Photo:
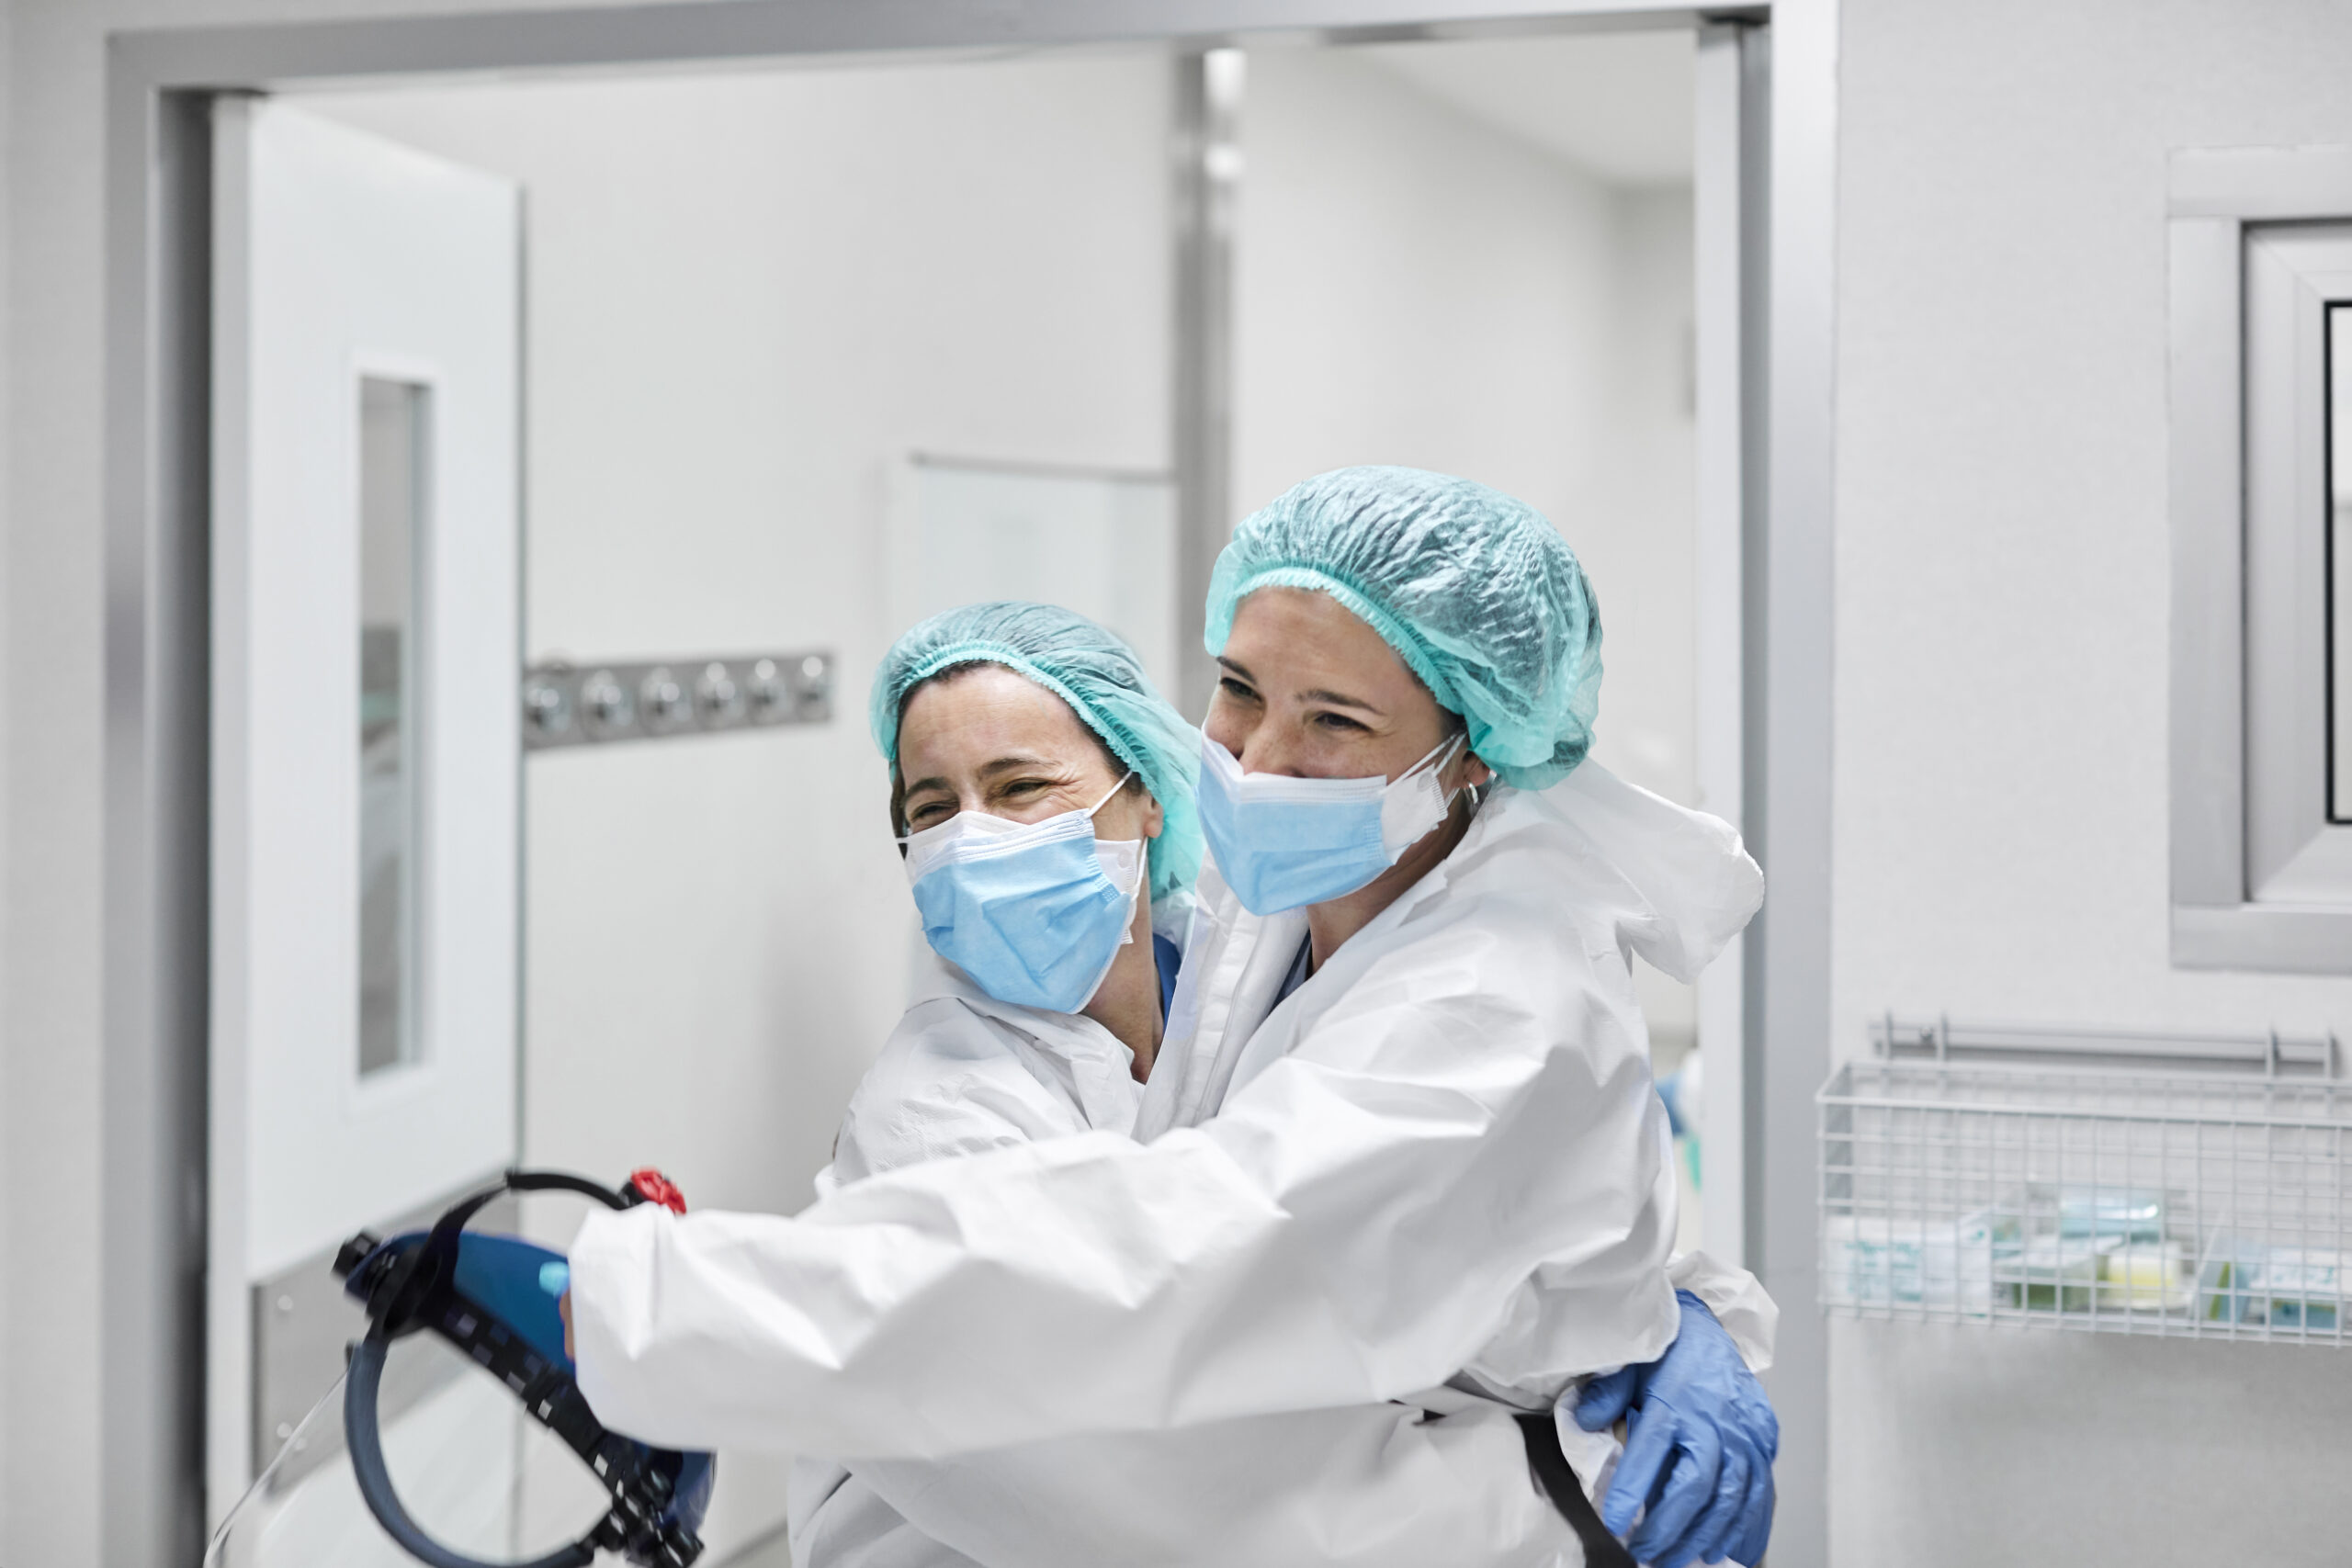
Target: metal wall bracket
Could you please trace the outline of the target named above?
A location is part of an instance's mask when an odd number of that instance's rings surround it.
[[[522,682],[523,739],[525,750],[754,729],[831,720],[834,656],[828,650],[578,665],[560,660],[527,668]]]
[[[2068,1066],[2098,1066],[2171,1071],[2254,1072],[2268,1077],[2339,1078],[2344,1067],[2339,1043],[2332,1033],[2294,1037],[2275,1030],[2233,1034],[1993,1024],[1954,1024],[1948,1020],[1902,1020],[1890,1011],[1871,1021],[1872,1054],[1883,1060],[2025,1064],[2038,1062]]]

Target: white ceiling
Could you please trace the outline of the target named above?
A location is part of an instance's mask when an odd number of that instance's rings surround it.
[[[1361,51],[1431,96],[1470,116],[1582,168],[1611,185],[1637,187],[1688,184],[1692,177],[1693,38],[1688,31],[1669,31],[1369,45]]]

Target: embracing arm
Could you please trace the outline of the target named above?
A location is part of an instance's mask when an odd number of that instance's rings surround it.
[[[1083,1432],[1152,1429],[1270,1412],[1379,1402],[1438,1383],[1467,1362],[1532,1267],[1644,1226],[1637,1191],[1560,1169],[1560,1148],[1626,1169],[1638,1158],[1647,1067],[1638,1054],[1544,1049],[1532,1023],[1480,998],[1427,998],[1339,1020],[1236,1093],[1214,1122],[1143,1145],[1099,1133],[896,1171],[847,1186],[794,1219],[719,1213],[594,1216],[571,1258],[582,1390],[608,1425],[652,1441],[876,1457],[933,1456]],[[1611,1364],[1656,1356],[1672,1332],[1671,1304],[1653,1265],[1656,1302],[1630,1293],[1613,1323],[1595,1325]]]
[[[1674,1344],[1655,1362],[1632,1365],[1586,1384],[1561,1411],[1587,1432],[1603,1432],[1622,1417],[1630,1421],[1626,1447],[1600,1506],[1603,1520],[1644,1561],[1669,1568],[1725,1558],[1748,1565],[1761,1560],[1769,1538],[1775,1499],[1772,1473],[1779,1436],[1776,1417],[1755,1373],[1769,1367],[1779,1310],[1751,1275],[1692,1253],[1673,1261],[1682,1325]]]

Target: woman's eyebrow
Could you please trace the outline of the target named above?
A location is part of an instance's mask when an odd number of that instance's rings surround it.
[[[1022,771],[1043,770],[1058,773],[1067,771],[1065,764],[1047,758],[1030,754],[1014,753],[994,760],[978,769],[979,776],[985,779]]]
[[[1012,773],[1038,769],[1056,772],[1064,771],[1063,765],[1049,759],[1027,754],[1015,753],[997,759],[982,766],[978,773],[982,779],[989,779]],[[904,785],[904,797],[910,798],[930,789],[955,794],[954,784],[942,774],[910,782]]]
[[[1315,689],[1301,694],[1302,700],[1353,708],[1377,716],[1384,711],[1366,701],[1323,689]]]
[[[1375,716],[1382,715],[1384,710],[1367,701],[1324,689],[1313,689],[1301,694],[1302,700],[1354,708]],[[1228,657],[1219,655],[1216,661],[1228,671],[1250,684],[1258,684],[1256,678],[1244,667]]]

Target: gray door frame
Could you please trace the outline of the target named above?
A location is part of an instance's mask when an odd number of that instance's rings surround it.
[[[113,1565],[194,1563],[203,1534],[204,1201],[208,1002],[209,97],[328,82],[861,54],[892,61],[1018,48],[1132,42],[1197,51],[1265,33],[1349,39],[1733,23],[1748,27],[1743,238],[1745,829],[1771,881],[1771,899],[1747,948],[1747,1214],[1741,1251],[1785,1308],[1772,1392],[1784,1427],[1776,1563],[1826,1563],[1826,1348],[1815,1304],[1813,1095],[1829,1062],[1833,337],[1836,0],[1703,8],[1656,0],[688,0],[683,3],[123,32],[108,39],[106,98],[105,623],[101,1329],[109,1355],[99,1394],[101,1561]],[[1185,541],[1187,561],[1213,548],[1204,536]]]

